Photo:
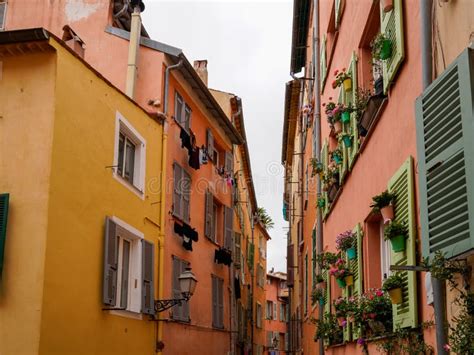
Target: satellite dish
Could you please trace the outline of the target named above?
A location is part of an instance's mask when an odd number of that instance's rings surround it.
[[[131,0],[130,2],[132,9],[134,9],[138,6],[140,8],[140,12],[143,12],[145,8],[145,6],[142,0]]]

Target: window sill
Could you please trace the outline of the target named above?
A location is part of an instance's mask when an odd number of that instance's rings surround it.
[[[170,319],[171,322],[185,325],[189,325],[191,323],[191,319],[186,320],[171,318]]]
[[[107,312],[110,313],[108,314],[120,316],[122,317],[134,319],[141,320],[143,319],[143,315],[140,313],[135,312],[127,310],[111,310]]]
[[[126,187],[140,198],[143,200],[144,200],[144,191],[140,190],[139,188],[132,184],[127,180],[125,179],[116,172],[114,171],[113,173],[113,177],[123,185]]]

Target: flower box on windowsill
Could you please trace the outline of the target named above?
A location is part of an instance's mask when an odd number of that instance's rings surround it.
[[[367,106],[359,122],[359,132],[361,136],[366,136],[369,131],[374,123],[380,108],[382,104],[386,97],[382,95],[376,96],[371,96],[368,101]]]

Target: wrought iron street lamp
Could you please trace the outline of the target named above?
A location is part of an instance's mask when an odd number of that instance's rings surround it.
[[[188,302],[194,293],[197,284],[197,280],[194,274],[192,273],[191,268],[186,268],[186,270],[178,277],[179,281],[180,290],[183,297],[182,298],[161,300],[155,300],[154,304],[155,312],[158,313],[162,312],[176,305],[180,305],[184,302]]]

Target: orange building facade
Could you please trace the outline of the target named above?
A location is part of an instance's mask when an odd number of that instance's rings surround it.
[[[284,354],[288,351],[288,339],[287,326],[289,310],[288,305],[288,288],[286,284],[286,274],[281,272],[274,272],[270,271],[267,275],[266,285],[265,328],[267,338],[267,342],[266,346],[267,350],[267,354],[277,355]]]
[[[421,2],[395,0],[390,8],[386,1],[295,1],[293,17],[293,39],[290,71],[293,76],[286,89],[282,160],[286,170],[284,204],[285,217],[289,223],[288,280],[290,299],[290,353],[332,354],[387,353],[389,346],[401,353],[444,353],[443,347],[449,340],[436,335],[442,323],[434,314],[434,281],[421,265],[423,257],[433,257],[436,249],[472,265],[472,238],[466,233],[462,243],[453,237],[458,249],[449,247],[441,238],[448,238],[449,213],[438,211],[436,217],[432,212],[435,207],[426,193],[431,185],[424,180],[432,171],[426,168],[422,126],[426,124],[428,105],[415,109],[415,100],[424,92],[422,47],[423,41],[420,26],[423,13]],[[429,84],[434,77],[441,76],[430,87],[439,86],[450,67],[461,63],[462,57],[456,57],[473,41],[467,34],[469,26],[460,11],[470,11],[468,2],[443,4],[428,1],[432,22],[440,26],[441,31],[434,35],[436,45],[427,54],[434,56],[433,66],[435,70],[428,69]],[[395,215],[388,219],[372,208],[373,197],[387,190],[396,197],[391,201]],[[395,274],[401,276],[402,299],[396,304],[391,304],[384,291],[379,291],[387,278]],[[404,249],[395,251],[384,235],[397,221],[406,227]],[[461,37],[451,44],[444,39],[455,30],[444,27],[448,18],[457,14],[461,23],[456,27]],[[373,52],[373,42],[381,32],[390,46],[389,53]],[[351,235],[355,256],[337,247],[343,233]],[[458,313],[449,306],[456,294],[447,288],[448,298],[440,301],[442,306],[439,313]],[[466,102],[462,120],[472,120],[472,110]],[[353,277],[340,282],[335,278],[342,269]],[[326,252],[338,254],[339,262],[323,260]],[[435,228],[428,222],[441,216],[446,223]],[[378,312],[364,313],[371,306],[380,300]],[[468,292],[472,286],[465,278],[464,284]],[[439,136],[444,129],[431,127]],[[344,84],[344,78],[350,78],[351,86]],[[348,108],[353,108],[346,116],[341,113]],[[440,54],[443,49],[451,55]],[[437,89],[430,89],[423,97]],[[473,91],[466,91],[469,98]]]

